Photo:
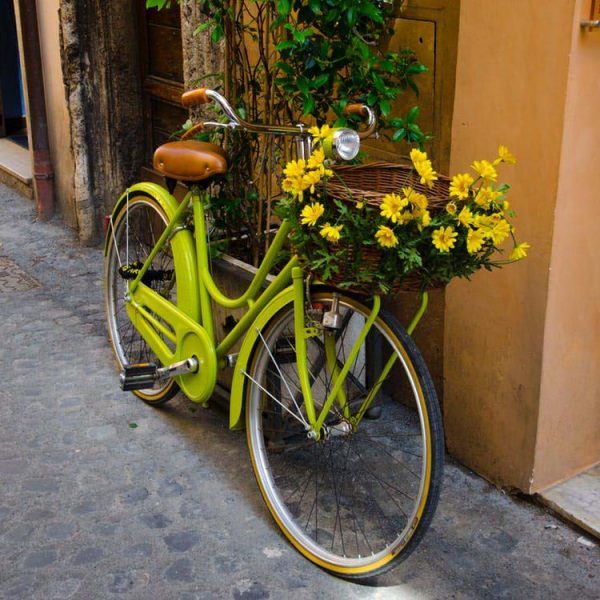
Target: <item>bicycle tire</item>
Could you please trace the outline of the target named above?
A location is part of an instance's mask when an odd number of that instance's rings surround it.
[[[357,430],[312,441],[299,420],[307,420],[296,372],[293,306],[291,302],[273,317],[256,343],[245,387],[247,439],[255,475],[267,506],[286,537],[308,559],[328,571],[347,579],[365,579],[381,574],[401,562],[419,543],[430,523],[436,508],[441,486],[444,457],[444,442],[441,415],[431,376],[414,342],[393,316],[382,308],[343,386],[352,412],[358,410],[359,401],[353,405],[352,398],[364,398],[369,386],[382,380],[380,369],[392,352],[398,357],[376,396],[377,406],[359,422]],[[340,312],[345,328],[335,340],[336,358],[340,367],[354,339],[371,310],[359,300],[343,295],[339,299]],[[324,331],[322,326],[319,335],[307,339],[311,383],[316,406],[322,405],[325,393],[332,385],[324,350]],[[332,300],[331,291],[321,291],[311,295],[313,305],[329,310]],[[334,404],[326,421],[330,428],[339,427],[341,412]]]
[[[138,268],[143,264],[168,223],[168,217],[157,201],[148,194],[139,191],[124,204],[112,221],[107,232],[109,237],[105,262],[104,282],[105,286],[105,304],[109,337],[120,369],[129,364],[144,363],[154,363],[161,366],[156,356],[131,322],[127,313],[124,297],[127,290],[128,279],[123,276],[121,270],[125,264]],[[144,278],[144,282],[165,297],[175,303],[177,292],[175,271],[172,253],[167,243],[155,257],[149,270],[149,276]],[[138,390],[131,392],[147,403],[155,406],[164,404],[178,392],[179,388],[173,379],[153,388]]]

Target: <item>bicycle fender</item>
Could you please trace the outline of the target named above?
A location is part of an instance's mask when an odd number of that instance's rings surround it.
[[[244,425],[243,409],[244,397],[244,388],[246,384],[246,377],[242,371],[247,371],[253,354],[254,347],[259,339],[259,335],[274,315],[286,305],[293,302],[294,294],[293,287],[289,286],[280,292],[265,308],[257,317],[252,327],[247,333],[243,341],[236,363],[232,383],[230,397],[230,429],[243,429]]]
[[[191,231],[181,228],[172,238],[170,242],[173,253],[175,268],[177,275],[177,304],[179,308],[194,320],[199,321],[200,317],[200,306],[198,296],[198,270],[193,236]],[[151,197],[158,203],[165,213],[168,219],[172,219],[179,205],[176,199],[163,187],[157,184],[149,182],[139,182],[127,189],[116,202],[111,215],[111,222],[119,213],[127,202],[127,198],[139,194]],[[106,232],[104,246],[104,255],[106,256],[112,237],[112,230],[109,222]]]
[[[115,218],[121,210],[123,206],[127,201],[128,196],[135,195],[135,192],[141,192],[145,195],[150,196],[157,201],[170,220],[172,218],[177,207],[177,202],[169,192],[164,188],[157,184],[149,182],[140,182],[126,189],[114,205],[111,215],[111,219]],[[109,224],[106,230],[104,246],[104,255],[106,256],[110,240],[111,228]]]

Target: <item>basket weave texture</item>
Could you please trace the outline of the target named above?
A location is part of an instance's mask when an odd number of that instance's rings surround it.
[[[376,207],[380,205],[385,195],[392,193],[402,194],[402,188],[410,187],[417,192],[427,195],[428,200],[428,208],[432,216],[444,209],[449,200],[450,179],[440,174],[432,189],[421,183],[419,175],[415,172],[412,166],[386,162],[375,162],[362,165],[338,166],[334,168],[334,175],[327,184],[327,196],[349,203],[364,202]],[[374,246],[365,246],[359,249],[348,246],[345,250],[343,263],[339,265],[339,273],[333,275],[328,282],[338,285],[344,281],[352,280],[356,269],[367,269],[372,272],[377,270],[382,256],[379,248]],[[409,273],[393,284],[389,294],[395,294],[401,291],[423,291],[426,287],[431,288],[443,287],[442,283],[430,283],[425,287],[422,277],[417,273]],[[347,287],[352,292],[363,295],[371,295],[374,291],[371,285]]]
[[[432,189],[421,183],[419,175],[414,171],[413,167],[395,163],[383,162],[375,162],[361,165],[338,166],[334,168],[334,175],[328,183],[327,192],[331,197],[350,202],[358,202],[363,201],[375,206],[379,205],[387,193],[401,193],[403,187],[411,187],[416,191],[427,196],[429,203],[429,209],[432,214],[443,209],[448,202],[449,196],[450,179],[440,174]]]

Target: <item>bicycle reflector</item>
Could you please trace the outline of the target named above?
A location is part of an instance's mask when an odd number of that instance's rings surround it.
[[[360,139],[357,132],[351,129],[337,128],[328,137],[323,140],[323,149],[328,157],[340,160],[351,160],[357,156],[360,148]]]

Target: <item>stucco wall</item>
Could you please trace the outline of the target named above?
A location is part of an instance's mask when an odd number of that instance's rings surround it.
[[[59,0],[37,0],[38,22],[40,38],[40,46],[44,77],[44,88],[50,150],[55,179],[54,184],[57,206],[67,224],[72,227],[77,227],[77,222],[74,209],[74,193],[73,188],[74,166],[72,153],[69,114],[66,100],[62,75],[59,16]]]
[[[542,356],[555,207],[557,196],[569,56],[575,0],[559,0],[541,5],[537,0],[500,0],[489,2],[462,0],[451,160],[451,173],[467,170],[473,159],[494,158],[499,143],[508,145],[519,160],[517,167],[501,166],[501,178],[510,181],[513,207],[518,211],[517,226],[521,239],[532,243],[529,259],[498,272],[476,274],[471,282],[455,282],[448,287],[446,296],[445,351],[445,419],[448,448],[454,456],[498,485],[530,491],[538,426]]]
[[[589,0],[578,0],[572,28],[573,32],[561,156],[545,329],[540,409],[533,482],[536,489],[545,487],[599,461],[600,455],[600,265],[598,258],[598,208],[600,204],[600,189],[597,184],[600,143],[600,121],[598,113],[600,105],[600,32],[580,31],[579,20],[589,18]]]

